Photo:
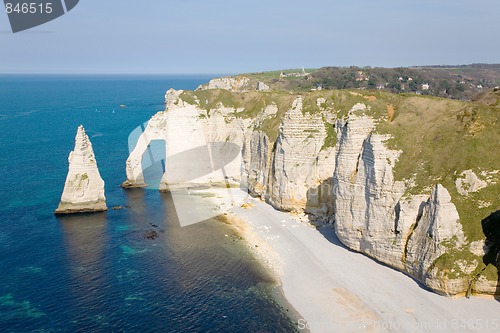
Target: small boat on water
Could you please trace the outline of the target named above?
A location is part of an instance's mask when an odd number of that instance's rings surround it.
[[[128,107],[124,104],[121,104],[120,107],[121,108],[125,108]]]

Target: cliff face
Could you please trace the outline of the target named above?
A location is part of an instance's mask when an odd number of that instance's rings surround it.
[[[142,157],[151,142],[155,140],[164,140],[166,144],[166,169],[160,184],[160,191],[166,191],[174,187],[185,187],[201,185],[211,183],[221,183],[227,180],[239,182],[241,178],[240,170],[242,163],[241,150],[247,121],[235,118],[231,120],[229,114],[235,111],[221,106],[213,110],[208,111],[200,108],[196,105],[186,103],[179,97],[181,92],[170,90],[166,96],[167,111],[158,113],[152,117],[143,133],[141,134],[135,147],[128,159],[126,165],[127,180],[123,183],[123,187],[141,187],[145,186],[142,167]]]
[[[199,86],[196,90],[206,90],[221,89],[235,92],[238,91],[246,90],[250,89],[250,81],[247,77],[243,77],[237,76],[239,77],[227,77],[217,78],[210,80],[208,84]]]
[[[449,248],[458,249],[465,243],[458,213],[447,190],[439,183],[429,195],[405,195],[409,187],[404,182],[395,180],[393,168],[401,152],[387,149],[384,143],[390,137],[375,133],[375,126],[373,118],[366,114],[366,106],[359,104],[353,107],[345,122],[339,120],[338,127],[339,143],[337,147],[337,166],[334,173],[335,230],[340,240],[351,249],[365,253],[382,262],[407,272],[433,289],[446,294],[458,294],[466,291],[469,281],[467,277],[471,272],[465,269],[459,272],[462,278],[451,279],[444,277],[434,264]]]
[[[286,112],[279,128],[278,136],[271,162],[271,171],[268,186],[269,202],[277,208],[285,210],[305,210],[309,212],[316,212],[327,213],[333,201],[324,196],[319,198],[322,189],[314,190],[321,186],[328,185],[335,166],[334,160],[327,157],[331,154],[321,151],[326,135],[325,127],[320,114],[303,114],[302,98],[298,97],[293,103],[290,109]]]
[[[340,240],[350,248],[366,253],[380,260],[398,268],[403,268],[401,263],[404,244],[403,235],[407,234],[410,226],[399,222],[396,212],[396,207],[405,190],[403,183],[394,181],[391,164],[394,164],[399,154],[395,151],[388,150],[383,143],[387,138],[383,135],[373,133],[375,128],[374,120],[369,116],[365,114],[366,108],[365,104],[356,104],[351,110],[346,121],[339,121],[337,127],[339,141],[336,154],[336,167],[333,180],[336,185],[334,189],[335,202],[336,232]]]
[[[170,89],[166,96],[167,110],[152,117],[126,162],[127,180],[123,183],[123,187],[136,187],[145,186],[141,165],[142,156],[152,140],[166,140],[166,170],[159,189],[163,191],[177,187],[194,187],[206,184],[222,183],[228,180],[239,183],[255,195],[261,196],[276,208],[282,210],[302,210],[319,214],[325,214],[333,211],[332,193],[330,184],[334,166],[333,148],[321,150],[326,136],[325,125],[320,115],[302,114],[302,99],[297,97],[284,111],[284,118],[279,128],[278,138],[273,142],[263,130],[259,130],[270,119],[274,119],[279,111],[275,103],[265,107],[260,117],[250,118],[243,114],[245,108],[229,107],[219,104],[208,110],[195,103],[191,104],[184,101],[182,93]],[[220,152],[204,155],[202,147],[207,147]],[[199,170],[200,165],[219,166],[213,169]]]
[[[69,169],[64,188],[59,205],[55,212],[57,214],[63,214],[107,211],[106,201],[104,193],[104,182],[100,176],[92,146],[91,142],[85,132],[84,128],[80,125],[77,131],[74,150],[69,155],[68,161],[69,163]]]
[[[464,292],[468,287],[469,281],[468,277],[476,267],[478,263],[472,263],[472,266],[466,261],[458,267],[457,275],[453,277],[447,276],[436,264],[437,260],[447,252],[453,249],[460,249],[464,245],[465,240],[458,212],[455,206],[451,201],[450,193],[440,184],[434,188],[428,201],[424,206],[424,210],[407,242],[404,265],[407,271],[412,275],[417,277],[427,285],[433,289],[438,290],[447,294],[458,294]]]
[[[457,126],[454,122],[442,119],[459,119],[462,123],[463,105],[456,102],[451,105],[425,98],[396,100],[392,95],[367,96],[356,92],[316,92],[300,96],[285,93],[253,92],[231,92],[219,90],[205,90],[186,92],[170,90],[166,97],[167,110],[153,116],[127,163],[127,185],[142,184],[140,164],[142,153],[152,139],[164,139],[167,143],[167,168],[160,188],[166,190],[175,184],[183,186],[231,181],[239,183],[253,195],[259,196],[277,209],[289,211],[304,211],[326,220],[335,221],[335,231],[343,244],[407,273],[438,292],[450,295],[463,294],[467,291],[493,294],[497,288],[497,273],[483,263],[487,250],[481,230],[481,216],[500,208],[500,199],[489,195],[498,186],[500,165],[493,158],[484,163],[493,170],[473,173],[470,163],[455,166],[455,171],[448,169],[450,159],[442,159],[436,149],[448,150],[449,141],[440,139],[449,129],[441,126]],[[210,165],[220,165],[198,177],[185,177],[202,158],[203,154],[186,155],[186,151],[215,142],[220,152],[215,160],[209,160]],[[466,133],[474,132],[475,137],[461,143],[460,147],[476,144],[478,127],[487,132],[488,127],[467,121]],[[482,213],[470,215],[467,208],[471,201],[477,203]],[[421,128],[425,129],[423,137],[418,133]],[[237,153],[227,153],[236,146]],[[468,156],[457,148],[457,154]]]

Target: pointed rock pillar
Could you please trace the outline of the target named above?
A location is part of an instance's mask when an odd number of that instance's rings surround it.
[[[64,188],[59,205],[54,214],[63,214],[107,211],[106,201],[104,193],[104,182],[100,175],[91,143],[82,125],[80,125],[77,131],[74,150],[69,155],[69,169]]]

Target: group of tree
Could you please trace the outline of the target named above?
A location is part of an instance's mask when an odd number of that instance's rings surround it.
[[[373,89],[386,90],[395,93],[411,92],[412,93],[432,95],[456,99],[469,100],[483,89],[489,89],[500,85],[500,65],[476,64],[478,65],[448,66],[406,67],[393,68],[363,67],[352,66],[348,67],[324,67],[312,73],[306,82],[300,82],[301,89],[309,86],[313,88],[320,86],[325,89]]]

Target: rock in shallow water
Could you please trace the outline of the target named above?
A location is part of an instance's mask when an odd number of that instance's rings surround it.
[[[100,175],[91,143],[82,125],[80,125],[77,131],[74,150],[70,154],[68,159],[69,163],[69,169],[64,188],[59,205],[54,214],[63,214],[97,212],[107,211],[106,200],[104,193],[104,182]]]

